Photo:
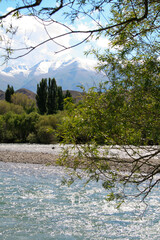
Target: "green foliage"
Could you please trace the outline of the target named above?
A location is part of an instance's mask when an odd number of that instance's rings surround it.
[[[85,94],[82,102],[73,109],[71,104],[71,111],[68,112],[68,116],[64,122],[64,139],[66,142],[79,143],[94,142],[97,144],[116,144],[121,145],[128,144],[136,145],[159,144],[160,142],[160,130],[158,126],[160,117],[160,101],[159,81],[157,77],[159,73],[159,62],[155,62],[151,70],[149,64],[149,75],[145,76],[145,73],[141,79],[140,73],[142,68],[144,73],[144,67],[145,63],[137,70],[137,75],[134,73],[135,82],[130,81],[131,77],[128,80],[129,73],[127,70],[127,66],[123,69],[127,74],[125,79],[116,81],[116,78],[112,81],[109,89],[104,88],[101,94],[95,88],[91,88],[88,93]],[[150,79],[150,83],[148,83],[148,79]],[[136,66],[134,65],[132,69]]]
[[[28,114],[23,111],[22,110],[22,114],[11,111],[3,113],[3,115],[0,115],[0,142],[20,142],[41,143],[53,143],[57,142],[61,140],[60,135],[60,128],[58,127],[62,121],[63,120],[64,116],[63,112],[59,112],[58,114],[54,115],[40,115],[36,112],[32,112]],[[6,102],[7,101],[3,101],[5,104],[18,107],[18,105],[11,104]]]
[[[22,114],[24,112],[28,113],[28,114],[32,112],[36,111],[36,104],[34,100],[28,98],[25,94],[19,93],[14,93],[10,95],[10,102],[1,100],[0,103],[0,114],[4,114],[11,111],[17,114]]]
[[[146,56],[142,62],[130,61],[124,58],[120,60],[113,54],[107,52],[107,55],[98,55],[100,63],[100,68],[106,72],[110,81],[100,86],[101,91],[97,88],[92,88],[86,93],[84,93],[82,101],[78,105],[68,104],[68,113],[61,127],[61,132],[64,143],[72,143],[73,147],[69,149],[65,149],[60,159],[59,164],[71,167],[75,170],[82,167],[86,172],[88,177],[86,183],[93,180],[96,181],[102,180],[102,185],[109,193],[107,197],[107,201],[116,201],[119,208],[125,197],[125,193],[123,196],[123,187],[129,182],[133,182],[139,186],[148,179],[152,183],[144,191],[146,197],[155,185],[153,176],[159,172],[159,165],[153,161],[153,163],[148,162],[153,158],[155,149],[157,149],[155,155],[159,154],[160,136],[160,130],[159,126],[160,118],[160,63],[156,55]],[[126,160],[122,157],[118,155],[109,155],[109,149],[113,147],[121,147],[127,155],[128,159]],[[145,174],[141,172],[141,166],[150,167],[149,171]],[[115,185],[121,180],[122,188],[122,193]],[[146,157],[138,151],[141,148],[146,151]],[[103,153],[99,147],[100,144],[105,144]],[[121,174],[122,168],[131,172]],[[158,145],[153,147],[148,148],[147,145]],[[126,165],[125,161],[130,165],[129,169],[127,169],[128,165]],[[78,146],[77,143],[84,143]],[[139,196],[143,192],[140,190]],[[138,172],[142,175],[137,175]]]
[[[125,132],[123,133],[122,144],[127,142],[125,138],[130,139],[132,143],[137,145],[146,144],[159,144],[159,136],[158,124],[160,116],[160,100],[160,64],[157,55],[153,56],[146,56],[143,60],[143,62],[131,62],[124,58],[121,62],[112,54],[107,53],[107,55],[99,55],[100,67],[102,69],[107,73],[110,80],[110,89],[115,89],[119,93],[124,96],[125,101],[123,109],[123,119],[122,117]]]
[[[47,100],[47,79],[42,79],[40,83],[38,84],[37,85],[37,93],[36,98],[37,104],[39,111],[39,113],[43,115],[44,114],[47,112],[47,108],[46,104]]]
[[[3,118],[0,114],[0,142],[2,142],[4,138],[4,132],[5,134],[4,129],[4,125],[5,123]]]
[[[8,113],[3,116],[4,124],[4,131],[5,133],[3,137],[3,141],[6,142],[14,142],[16,138],[14,134],[15,129],[14,122],[14,117],[17,115],[14,113],[10,112]]]
[[[58,110],[63,110],[64,99],[62,89],[62,87],[57,87],[56,81],[55,78],[51,79],[50,77],[47,82],[47,79],[42,79],[40,83],[40,84],[37,85],[37,93],[36,98],[37,104],[39,111],[40,114],[48,114],[48,115],[52,114],[56,114]],[[68,94],[70,95],[69,91]]]
[[[102,144],[108,141],[106,137],[105,139],[105,135],[109,135],[112,136],[112,132],[115,132],[112,128],[116,129],[116,125],[114,125],[114,120],[112,117],[112,113],[115,109],[110,109],[114,106],[113,105],[109,105],[108,100],[110,96],[104,93],[100,95],[98,92],[97,93],[94,88],[90,89],[88,93],[84,95],[84,98],[82,102],[77,106],[73,109],[74,105],[70,105],[71,109],[71,115],[69,110],[69,116],[65,119],[64,124],[64,137],[65,141],[68,141],[74,143],[81,143],[92,142],[96,141],[98,143],[102,143]],[[115,95],[113,94],[114,99]],[[114,101],[113,97],[112,101]]]
[[[37,134],[37,138],[39,143],[47,144],[52,143],[58,142],[57,141],[55,131],[52,127],[51,129],[51,126],[42,126],[38,129]]]
[[[43,115],[42,117],[41,115],[37,124],[37,127],[44,126],[49,126],[54,129],[58,128],[57,127],[58,122],[56,116],[57,115]]]
[[[29,133],[29,134],[26,140],[28,141],[26,142],[33,143],[38,143],[37,136],[36,134],[32,132],[33,133]]]
[[[69,90],[66,90],[66,92],[64,96],[64,98],[71,98],[72,96]]]
[[[39,118],[39,116],[37,113],[33,113],[27,114],[26,113],[20,114],[16,114],[12,112],[9,112],[0,117],[3,119],[3,136],[1,140],[3,142],[26,142],[28,137],[29,133],[34,132],[35,132],[35,127],[37,122]]]
[[[68,98],[64,98],[64,109],[70,111],[70,113],[75,106],[74,102],[72,97],[66,97]]]
[[[11,107],[11,104],[9,102],[1,100],[0,103],[0,114],[3,114],[10,111]]]
[[[17,114],[22,114],[24,111],[23,107],[18,105],[16,105],[12,103],[10,103],[6,101],[0,100],[0,114],[2,115],[6,113],[11,111],[12,112],[16,113]]]
[[[37,142],[44,143],[54,143],[59,141],[60,137],[60,130],[58,126],[59,126],[62,121],[63,115],[61,112],[60,113],[52,115],[46,115],[40,116],[38,123],[36,125],[36,134]]]
[[[133,1],[135,2],[127,1],[120,1],[119,4],[113,4],[111,9],[112,17],[112,23],[118,26],[109,30],[107,32],[111,35],[112,45],[121,47],[121,52],[122,56],[127,55],[132,52],[133,53],[135,57],[141,55],[141,56],[152,49],[152,53],[158,46],[156,37],[160,34],[156,30],[159,24],[159,19],[157,13],[159,10],[159,6],[158,1],[145,1],[147,2],[139,1]],[[119,22],[129,21],[124,27],[119,25]],[[118,33],[113,37],[113,34],[116,32]],[[134,54],[133,52],[134,48]]]
[[[8,86],[5,92],[5,99],[7,102],[11,102],[11,97],[14,93],[14,91],[13,86],[8,85]]]
[[[51,79],[50,77],[48,80],[48,85],[47,100],[47,113],[50,114],[55,114],[57,112],[58,108],[58,93],[57,86],[55,78]]]
[[[62,88],[61,86],[58,86],[58,110],[62,111],[64,106],[63,107],[64,103],[64,100]]]
[[[36,104],[35,100],[29,99],[29,97],[24,94],[20,93],[14,93],[11,97],[11,102],[16,105],[22,106],[24,110],[26,113],[30,113],[36,111]]]

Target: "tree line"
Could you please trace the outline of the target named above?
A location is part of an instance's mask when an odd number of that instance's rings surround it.
[[[70,92],[67,90],[65,95],[63,95],[62,87],[57,85],[55,78],[49,78],[48,80],[45,78],[44,77],[38,85],[37,83],[37,93],[36,98],[37,106],[39,110],[40,114],[53,114],[57,113],[58,110],[62,111],[64,108],[64,99],[68,97],[72,97]]]
[[[56,114],[59,109],[60,111],[64,110],[64,99],[69,98],[73,101],[72,96],[69,90],[67,90],[63,95],[62,87],[57,85],[55,78],[50,78],[48,79],[43,77],[39,84],[37,84],[36,104],[38,111],[41,115],[47,114],[48,115],[52,114]],[[19,104],[23,106],[30,102],[30,104],[28,105],[34,105],[30,111],[31,113],[35,107],[36,106],[33,104],[33,100],[29,100],[28,97],[23,94],[18,93],[20,94],[15,93],[13,86],[8,85],[6,90],[5,93],[5,100],[10,103],[13,103],[19,105]]]
[[[73,102],[72,95],[68,89],[63,95],[62,87],[56,85],[56,81],[53,77],[53,79],[49,78],[50,79],[42,79],[38,85],[37,83],[37,89],[36,100],[30,98],[26,95],[22,93],[15,93],[13,86],[8,85],[5,94],[5,100],[0,100],[0,142],[15,143],[15,142],[22,143],[20,142],[39,143],[54,143],[58,142],[62,140],[61,135],[62,128],[57,127],[63,122],[62,118],[63,119],[66,113],[65,109],[65,105],[67,101]]]

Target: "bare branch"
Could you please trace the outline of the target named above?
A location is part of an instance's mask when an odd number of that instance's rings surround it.
[[[33,8],[39,6],[43,0],[36,0],[34,4],[25,5],[20,7],[18,7],[8,12],[7,14],[0,16],[0,19],[3,19],[12,14],[21,10],[26,9]]]
[[[55,53],[64,51],[68,49],[70,49],[80,45],[81,44],[86,41],[94,34],[104,33],[109,30],[114,30],[114,32],[111,36],[116,36],[118,35],[125,30],[128,26],[130,24],[134,22],[138,22],[138,23],[142,21],[146,18],[148,17],[149,10],[148,9],[148,0],[144,0],[144,14],[140,17],[136,15],[136,11],[135,10],[133,1],[131,0],[131,3],[133,12],[135,12],[134,17],[129,17],[126,20],[118,22],[114,24],[108,23],[104,26],[92,16],[90,12],[88,12],[89,10],[85,11],[84,7],[83,9],[83,4],[79,6],[78,10],[76,9],[78,5],[75,5],[75,10],[78,14],[82,14],[93,20],[96,24],[96,27],[92,29],[86,30],[75,30],[73,31],[70,27],[63,23],[51,19],[50,23],[55,23],[59,24],[64,27],[67,31],[68,32],[57,36],[53,38],[50,36],[49,32],[47,33],[48,39],[42,42],[41,42],[34,46],[27,47],[26,49],[26,53],[23,54],[16,57],[10,58],[12,59],[16,59],[20,57],[22,57],[28,54],[37,48],[50,41],[52,41],[63,49],[61,49]],[[51,18],[54,14],[58,12],[62,9],[68,7],[72,10],[74,11],[73,6],[76,2],[75,0],[71,1],[65,2],[62,0],[60,0],[59,5],[56,7],[42,7],[36,14],[35,9],[35,8],[41,4],[43,0],[38,0],[31,4],[30,4],[18,7],[12,10],[6,14],[0,17],[1,20],[14,13],[21,10],[26,9],[31,10],[30,14],[37,17],[38,20],[38,18],[42,21],[44,26],[45,26],[46,22],[43,17],[39,16],[43,16],[43,12]],[[74,44],[69,47],[69,48],[66,46],[57,42],[58,39],[67,35],[70,36],[75,35],[77,34],[87,34],[88,36],[83,38],[85,39]],[[100,1],[97,6],[95,1],[95,5],[99,8],[103,7],[103,5],[109,4],[114,2],[112,0],[108,1]],[[133,38],[139,35],[151,30],[151,27],[155,29],[152,25],[149,29],[145,29],[138,33],[132,36]],[[25,49],[12,49],[12,51],[17,52]],[[158,12],[155,17],[155,18],[154,22],[158,16]],[[98,11],[102,13],[104,12],[99,9]],[[158,29],[157,25],[155,27]],[[132,33],[130,33],[131,37]],[[82,11],[79,10],[81,9]]]

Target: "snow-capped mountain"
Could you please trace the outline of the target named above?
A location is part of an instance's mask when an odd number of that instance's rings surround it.
[[[78,85],[83,85],[87,88],[96,85],[100,82],[105,80],[105,75],[102,73],[97,73],[94,68],[96,65],[95,61],[86,59],[82,59],[76,58],[77,59],[72,59],[65,61],[62,60],[58,61],[42,61],[30,68],[24,65],[14,66],[8,67],[1,71],[0,72],[0,90],[6,90],[8,84],[12,85],[16,91],[18,88],[25,88],[36,93],[37,85],[41,80],[43,78],[55,78],[57,82],[57,85],[61,86],[64,90],[68,89],[73,90],[79,90]]]

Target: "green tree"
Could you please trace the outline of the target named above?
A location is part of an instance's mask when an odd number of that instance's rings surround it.
[[[50,77],[48,80],[48,89],[47,93],[48,91],[47,98],[47,113],[50,114],[55,114],[57,112],[58,108],[58,95],[57,86],[55,78],[51,79]]]
[[[58,110],[61,110],[62,112],[63,108],[64,100],[62,88],[61,86],[58,86]]]
[[[72,96],[69,90],[66,90],[65,95],[64,93],[64,98],[71,98]]]
[[[72,96],[69,90],[67,90],[64,95],[64,108],[67,109],[68,109],[69,106],[70,108],[71,103],[74,103]]]
[[[35,129],[39,118],[39,114],[34,112],[29,114],[24,113],[22,114],[16,114],[12,112],[9,112],[3,115],[3,123],[4,121],[3,128],[4,128],[3,133],[3,142],[12,142],[10,143],[19,142],[26,142],[28,137],[30,133],[35,133],[36,129]]]
[[[117,58],[110,61],[110,66],[107,62],[108,54],[105,59],[103,55],[104,67],[110,77],[109,85],[104,85],[103,89],[100,94],[98,89],[92,88],[89,92],[84,94],[82,102],[74,108],[71,105],[71,111],[68,112],[68,117],[65,119],[62,133],[65,143],[72,143],[74,147],[75,151],[74,157],[69,155],[70,148],[68,152],[65,150],[60,163],[69,167],[74,166],[74,169],[80,168],[84,168],[88,175],[88,181],[93,180],[97,181],[101,179],[103,187],[110,191],[114,199],[126,197],[126,193],[118,191],[118,196],[114,188],[116,181],[120,181],[124,183],[123,187],[129,182],[134,182],[137,186],[139,190],[138,194],[145,198],[150,192],[157,182],[153,177],[159,173],[159,163],[153,158],[160,155],[160,151],[159,147],[160,141],[160,130],[159,126],[160,114],[160,80],[159,75],[160,65],[158,59],[153,59],[150,55],[143,63],[138,63],[125,61],[125,65],[119,62]],[[147,187],[143,185],[149,179],[150,183]],[[76,143],[86,143],[80,146]],[[100,149],[99,144],[105,144]],[[122,171],[128,171],[125,173],[121,175]],[[109,200],[111,195],[107,196]]]
[[[11,103],[11,97],[14,93],[14,89],[13,86],[8,85],[8,86],[5,92],[5,99],[6,101]]]
[[[14,93],[11,97],[11,101],[13,104],[22,106],[25,112],[28,113],[34,112],[36,109],[36,104],[35,100],[31,99],[29,99],[29,97],[24,94],[20,93]]]
[[[57,84],[55,78],[51,79],[50,77],[47,82],[47,79],[42,79],[40,83],[40,84],[37,85],[37,96],[36,94],[37,105],[39,109],[40,114],[44,114],[47,113],[48,115],[57,113],[58,110],[63,110],[63,96],[62,87],[57,87]]]
[[[36,98],[37,106],[39,110],[39,113],[43,115],[44,114],[47,112],[47,104],[46,106],[47,98],[47,79],[42,79],[38,85],[37,83],[37,93]]]
[[[4,139],[5,130],[4,129],[5,122],[4,121],[3,116],[0,115],[0,142],[2,143]]]
[[[12,103],[6,102],[8,101],[1,100],[0,103],[0,114],[2,115],[8,112],[13,112],[18,114],[22,114],[24,111],[23,107],[19,105],[16,105]]]
[[[48,144],[57,142],[57,136],[56,138],[57,133],[56,132],[57,126],[59,123],[59,121],[56,116],[58,115],[53,114],[55,115],[41,115],[38,120],[35,127],[35,131],[32,131],[27,138],[28,141],[32,143],[34,142],[39,143],[43,143]]]

